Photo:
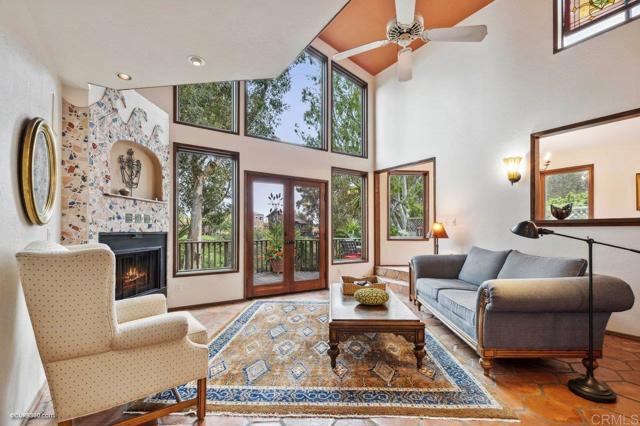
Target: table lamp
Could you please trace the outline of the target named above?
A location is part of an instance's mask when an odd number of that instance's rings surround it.
[[[430,232],[427,234],[427,238],[434,238],[434,254],[439,254],[439,239],[443,238],[445,239],[449,237],[444,226],[441,222],[436,221],[432,224]]]

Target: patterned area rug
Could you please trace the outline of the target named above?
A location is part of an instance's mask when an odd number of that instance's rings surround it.
[[[401,416],[514,419],[513,414],[498,403],[493,396],[426,330],[426,355],[423,369],[417,370],[413,346],[401,337],[389,334],[369,334],[353,337],[341,344],[337,367],[332,370],[328,354],[328,302],[301,302],[260,300],[253,303],[235,318],[209,345],[209,375],[207,395],[207,407],[211,414],[340,416]],[[168,390],[135,404],[129,411],[140,411],[175,402],[172,392]],[[193,398],[196,392],[195,383],[179,386],[178,391],[183,399]]]

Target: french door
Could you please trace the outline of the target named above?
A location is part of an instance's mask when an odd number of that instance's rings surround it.
[[[249,298],[326,288],[327,278],[327,211],[326,200],[327,182],[325,181],[251,172],[245,172],[245,296]]]

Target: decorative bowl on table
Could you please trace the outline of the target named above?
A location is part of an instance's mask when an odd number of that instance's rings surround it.
[[[354,298],[361,304],[364,305],[368,305],[372,306],[381,305],[385,303],[389,300],[389,295],[385,290],[371,287],[368,287],[357,290],[354,294]]]

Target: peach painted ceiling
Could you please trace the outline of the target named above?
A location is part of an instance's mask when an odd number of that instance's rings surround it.
[[[386,25],[389,20],[395,17],[395,5],[394,0],[351,0],[347,5],[320,34],[321,39],[339,51],[343,51],[373,41],[386,39]],[[425,28],[451,27],[455,25],[493,1],[494,0],[416,0],[416,12],[423,16]],[[389,45],[349,58],[354,62],[374,76],[397,61],[397,47],[394,43]],[[416,40],[411,46],[414,50],[425,44],[420,40]]]

